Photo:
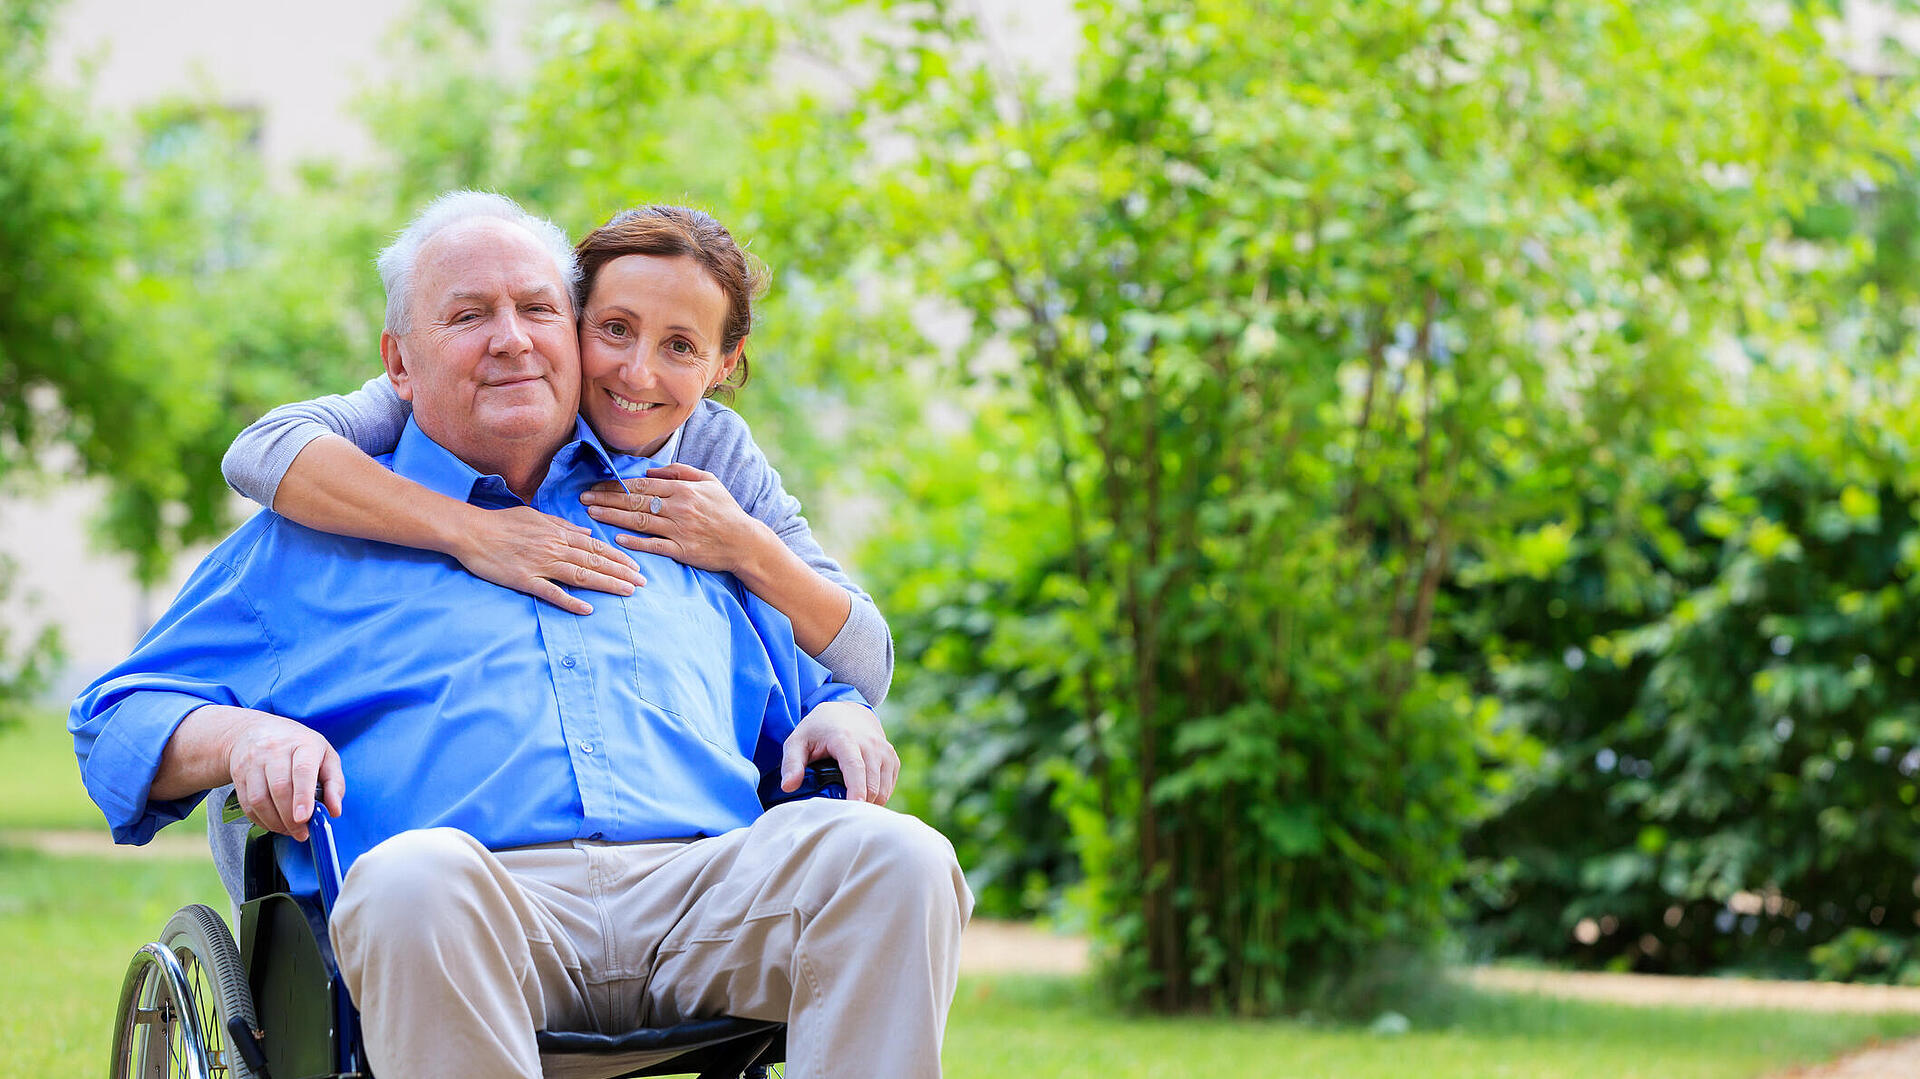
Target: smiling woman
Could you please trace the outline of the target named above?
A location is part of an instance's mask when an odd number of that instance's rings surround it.
[[[765,287],[764,271],[750,263],[725,228],[708,215],[681,207],[649,206],[623,212],[584,237],[576,249],[584,277],[591,283],[582,314],[580,341],[584,384],[582,412],[606,442],[646,456],[657,452],[703,397],[744,384],[748,371],[744,348],[751,329],[751,302]]]

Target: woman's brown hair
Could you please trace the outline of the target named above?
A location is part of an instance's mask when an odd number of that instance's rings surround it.
[[[721,356],[728,354],[751,333],[753,301],[765,293],[768,281],[767,268],[738,245],[728,230],[709,214],[685,207],[651,204],[623,211],[584,236],[575,247],[580,273],[576,308],[583,311],[600,269],[615,259],[630,255],[665,257],[687,256],[696,260],[720,287],[727,300],[727,313],[722,327]],[[738,364],[726,380],[709,394],[730,401],[734,390],[746,383],[750,368],[743,348]]]

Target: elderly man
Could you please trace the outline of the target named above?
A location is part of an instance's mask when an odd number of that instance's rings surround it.
[[[972,903],[948,843],[918,821],[860,802],[803,801],[761,813],[755,788],[788,747],[883,738],[869,709],[796,646],[786,619],[728,578],[640,554],[648,586],[580,617],[480,581],[443,556],[318,533],[263,511],[212,553],[134,654],[76,701],[71,722],[85,782],[122,842],[144,842],[218,785],[233,782],[253,818],[280,833],[305,835],[317,779],[350,870],[330,927],[344,979],[362,1012],[370,1062],[397,1079],[539,1075],[536,1028],[625,1029],[723,1013],[788,1021],[791,1075],[932,1076],[955,979],[958,938]],[[597,481],[643,473],[646,461],[609,453],[575,415],[579,378],[571,299],[573,257],[559,231],[499,197],[462,193],[429,206],[382,257],[383,277],[406,324],[388,326],[381,352],[414,417],[386,466],[433,489],[489,508],[525,504],[590,525],[577,496]],[[281,857],[296,888],[311,879],[297,858]]]

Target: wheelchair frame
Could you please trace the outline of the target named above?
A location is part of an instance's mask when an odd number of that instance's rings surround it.
[[[169,920],[159,939],[140,948],[127,968],[116,1011],[109,1079],[373,1079],[361,1047],[358,1013],[338,972],[325,927],[344,881],[328,815],[316,806],[307,843],[321,887],[317,898],[292,894],[274,859],[273,834],[256,825],[250,830],[246,849],[237,943],[220,914],[201,904],[183,907]],[[580,1054],[615,1059],[646,1056],[630,1070],[612,1064],[616,1078],[697,1074],[703,1079],[763,1079],[784,1057],[784,1023],[724,1016],[614,1035],[542,1030],[535,1033],[542,1054]],[[846,798],[838,763],[826,758],[809,766],[799,790],[783,793],[771,779],[760,788],[764,806],[811,797]],[[222,818],[229,823],[243,818],[236,796],[229,796]]]

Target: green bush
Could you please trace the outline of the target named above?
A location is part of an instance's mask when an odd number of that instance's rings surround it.
[[[1665,557],[1651,553],[1637,608],[1608,595],[1598,557],[1573,559],[1548,579],[1484,598],[1504,613],[1495,670],[1509,718],[1550,747],[1504,808],[1474,836],[1487,906],[1480,919],[1495,948],[1657,970],[1698,971],[1733,965],[1828,975],[1860,966],[1825,944],[1863,932],[1910,931],[1920,920],[1912,837],[1920,823],[1920,690],[1913,642],[1920,639],[1920,504],[1910,483],[1856,483],[1796,445],[1760,441],[1721,447],[1706,475],[1678,475],[1663,502],[1682,544]],[[1877,447],[1843,436],[1860,467],[1871,473]]]

